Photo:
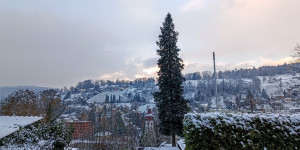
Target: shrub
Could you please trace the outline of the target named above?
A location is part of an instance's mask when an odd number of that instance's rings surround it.
[[[190,113],[185,115],[184,122],[184,133],[187,150],[212,149],[300,149],[300,114],[287,115],[271,114],[232,114],[216,113],[196,114]]]

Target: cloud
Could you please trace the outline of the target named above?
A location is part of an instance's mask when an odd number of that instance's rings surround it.
[[[185,4],[181,9],[184,11],[189,11],[195,9],[199,9],[203,8],[204,2],[203,0],[191,0],[191,1]]]
[[[187,74],[188,73],[200,72],[205,71],[209,71],[213,72],[214,70],[213,65],[211,64],[192,63],[190,64],[188,64],[184,70],[183,73]],[[253,65],[246,62],[244,63],[237,64],[225,63],[220,63],[216,64],[216,69],[217,73],[219,71],[232,70],[242,68],[251,68],[255,67]]]
[[[99,30],[95,27],[84,24],[75,24],[72,22],[60,19],[47,14],[21,13],[6,12],[0,11],[0,18],[2,22],[0,25],[0,66],[1,70],[0,79],[0,85],[16,85],[20,84],[27,85],[44,85],[56,87],[62,83],[69,85],[81,79],[91,78],[95,77],[99,74],[117,70],[121,67],[123,63],[115,63],[114,57],[120,62],[125,61],[126,55],[126,51],[116,51],[114,46],[118,39],[106,31]],[[98,68],[106,68],[102,70]]]
[[[115,72],[106,74],[100,76],[99,79],[104,80],[115,80],[117,79],[124,80],[122,79],[126,80],[130,80],[126,77],[128,76],[124,73],[126,72],[120,71],[119,72]]]
[[[73,85],[82,80],[93,79],[101,77],[106,79],[123,78],[133,79],[137,77],[148,76],[155,76],[157,58],[156,51],[157,47],[155,43],[158,39],[161,24],[167,12],[172,14],[175,25],[175,30],[179,32],[178,46],[181,50],[179,55],[186,64],[185,73],[212,69],[212,51],[216,52],[218,70],[242,67],[248,67],[281,63],[289,56],[290,52],[300,40],[299,20],[300,16],[299,10],[300,0],[294,0],[285,1],[279,0],[193,0],[186,1],[176,0],[168,1],[150,0],[144,3],[138,0],[128,1],[123,0],[101,1],[94,1],[83,2],[79,0],[72,0],[60,1],[56,0],[39,2],[29,0],[18,3],[7,1],[0,4],[0,17],[1,21],[0,28],[0,86],[9,85],[34,85],[60,87],[67,85]]]
[[[132,57],[130,58],[129,58],[125,61],[125,65],[123,69],[115,72],[107,73],[102,75],[98,78],[96,79],[111,80],[122,79],[129,80],[133,80],[137,78],[150,77],[156,77],[157,75],[158,68],[156,64],[158,58],[154,58],[144,59],[140,57]]]
[[[289,56],[289,52],[300,39],[298,35],[300,34],[300,30],[296,29],[300,26],[300,21],[294,18],[299,18],[298,7],[300,5],[300,1],[295,0],[291,0],[287,2],[279,0],[253,0],[249,1],[239,0],[226,0],[222,1],[218,0],[191,0],[181,7],[181,13],[178,19],[180,20],[177,26],[180,33],[179,40],[185,58],[191,61],[197,61],[208,62],[209,60],[207,56],[210,56],[212,51],[215,51],[219,60],[228,62],[229,63],[237,63],[251,59],[255,59],[260,56],[267,58],[278,59]]]
[[[275,60],[274,60],[267,58],[262,58],[261,56],[260,61],[260,66],[270,66],[281,65],[285,63],[288,63],[292,61],[292,57],[286,57],[281,59]]]
[[[285,63],[289,63],[292,59],[291,57],[287,57],[280,59],[274,59],[259,57],[259,58],[242,62],[234,64],[230,63],[217,63],[216,66],[217,71],[233,70],[235,69],[244,68],[251,68],[255,67],[257,68],[263,66],[272,66],[281,65]],[[211,64],[193,63],[187,63],[185,68],[183,72],[185,73],[189,73],[205,71],[209,71],[213,72],[213,65]]]
[[[145,68],[149,68],[157,65],[157,62],[159,58],[157,57],[153,58],[146,59],[143,63],[143,65]]]

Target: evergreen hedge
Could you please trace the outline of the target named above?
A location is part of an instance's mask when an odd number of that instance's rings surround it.
[[[186,146],[186,150],[215,149],[268,149],[300,149],[300,114],[285,115],[273,114],[232,114],[216,113],[196,114],[190,113],[185,115],[184,122],[184,133]]]

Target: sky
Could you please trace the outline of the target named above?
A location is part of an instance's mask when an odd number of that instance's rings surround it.
[[[0,0],[0,86],[32,85],[59,88],[66,86],[76,85],[77,82],[89,79],[97,80],[102,79],[107,80],[126,79],[130,80],[141,77],[156,77],[158,55],[156,53],[158,36],[165,17],[168,12],[172,15],[175,26],[175,30],[179,32],[177,45],[181,50],[179,56],[183,59],[185,66],[183,73],[212,70],[212,51],[216,53],[217,70],[227,70],[237,68],[257,67],[265,65],[276,65],[289,62],[292,51],[300,39],[300,25],[299,0],[100,0],[12,0]]]

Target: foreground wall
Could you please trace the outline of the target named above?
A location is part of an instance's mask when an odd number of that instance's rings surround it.
[[[276,149],[300,149],[300,114],[287,115],[269,114],[230,114],[216,113],[196,114],[190,113],[185,115],[184,122],[184,132],[186,147],[187,150],[204,149]]]

